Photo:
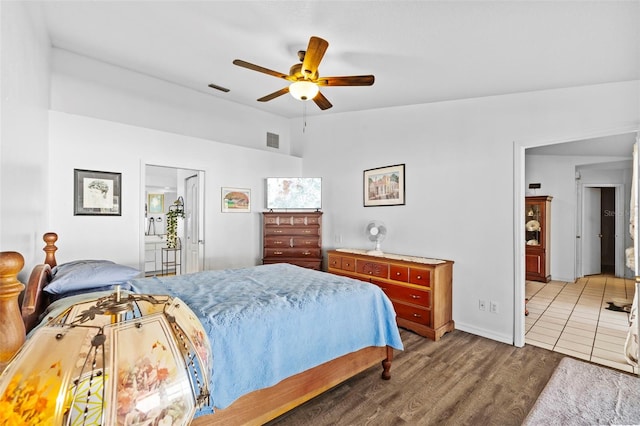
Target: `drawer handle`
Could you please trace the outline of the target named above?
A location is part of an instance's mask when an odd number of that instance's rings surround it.
[[[274,255],[282,255],[283,253],[284,252],[278,251],[274,251]]]
[[[345,263],[345,267],[349,267],[351,265],[349,263]]]
[[[400,276],[402,274],[400,272],[396,272],[396,276]]]
[[[311,231],[309,230],[304,230],[303,232],[307,234],[311,233]]]
[[[422,297],[418,295],[411,294],[410,297],[413,299],[419,299]]]
[[[276,241],[275,242],[276,245],[282,244],[282,241],[278,241],[280,240]]]
[[[422,318],[422,315],[421,315],[417,313],[413,313],[413,317],[418,318]]]
[[[310,255],[312,253],[308,252],[303,252],[302,254],[306,256]]]
[[[274,233],[281,233],[284,231],[280,230],[274,230]]]
[[[418,280],[421,280],[422,278],[421,274],[420,276],[419,274],[417,277]]]

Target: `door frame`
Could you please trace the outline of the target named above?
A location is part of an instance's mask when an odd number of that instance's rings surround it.
[[[638,132],[639,128],[638,123],[628,125],[580,135],[575,135],[569,138],[552,140],[525,140],[513,141],[513,259],[514,305],[513,320],[513,344],[517,347],[523,347],[525,343],[525,299],[526,295],[525,288],[525,252],[526,242],[521,220],[525,213],[525,149],[541,146],[622,134]]]
[[[575,279],[583,277],[583,262],[582,257],[584,241],[582,237],[584,233],[584,192],[585,188],[598,188],[611,187],[615,188],[615,207],[616,211],[615,220],[615,275],[619,277],[625,277],[625,272],[624,235],[625,230],[624,221],[624,215],[619,212],[625,212],[624,203],[624,191],[625,189],[623,184],[613,184],[609,183],[605,184],[588,183],[588,184],[577,184],[576,221],[576,226],[577,232],[576,238]]]
[[[201,207],[201,213],[199,219],[199,225],[201,232],[204,232],[204,211],[205,207],[204,190],[205,170],[196,168],[192,166],[185,166],[141,159],[140,162],[140,175],[139,179],[140,183],[139,194],[138,198],[140,203],[139,210],[141,212],[139,222],[139,269],[144,272],[145,268],[145,219],[144,215],[146,199],[145,195],[147,182],[146,181],[146,166],[153,166],[171,168],[179,170],[191,171],[197,173],[201,177],[199,196],[200,197],[199,204]],[[180,194],[180,188],[184,189],[185,182],[183,178],[182,182],[177,182]],[[203,239],[203,260],[205,251],[204,238]]]

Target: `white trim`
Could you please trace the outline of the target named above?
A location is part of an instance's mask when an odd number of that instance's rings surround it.
[[[525,343],[525,321],[524,317],[526,292],[525,289],[525,248],[526,246],[522,223],[522,219],[525,215],[524,209],[525,199],[524,183],[525,181],[525,148],[514,141],[513,145],[514,171],[514,206],[513,210],[514,214],[513,226],[514,238],[514,245],[513,249],[514,257],[514,301],[513,324],[514,329],[513,344],[517,347],[523,347]]]
[[[460,321],[456,321],[455,326],[456,329],[462,331],[482,337],[486,338],[511,345],[514,344],[513,340],[509,334],[498,334],[493,332],[493,331],[482,328],[478,328],[477,326],[459,322]],[[523,335],[523,341],[524,339],[524,333]],[[524,344],[520,346],[521,348]]]

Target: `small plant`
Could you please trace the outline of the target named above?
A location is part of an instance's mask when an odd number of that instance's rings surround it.
[[[166,213],[167,227],[167,248],[177,248],[177,230],[178,218],[183,218],[185,217],[183,204],[182,197],[179,197],[170,207],[168,212]]]

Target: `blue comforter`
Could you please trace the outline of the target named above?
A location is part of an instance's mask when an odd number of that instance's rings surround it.
[[[225,408],[243,394],[276,384],[283,379],[348,353],[370,346],[391,346],[396,349],[403,350],[392,303],[377,286],[344,277],[285,264],[274,264],[241,269],[210,271],[171,277],[157,277],[132,280],[130,284],[135,293],[166,294],[181,298],[199,318],[208,334],[212,347],[214,361],[211,387],[212,407]]]

